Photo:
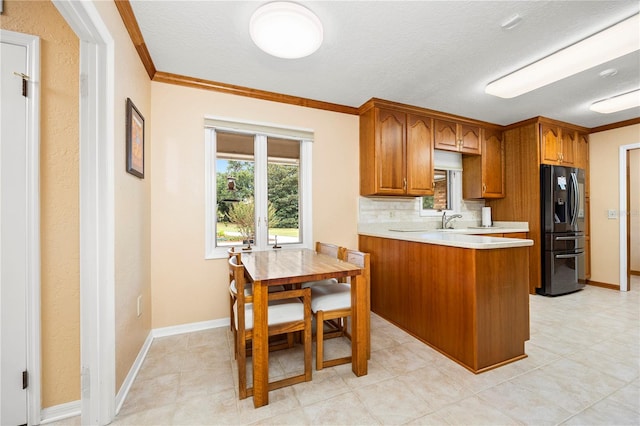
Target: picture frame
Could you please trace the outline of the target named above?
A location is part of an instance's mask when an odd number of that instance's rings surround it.
[[[140,112],[129,97],[126,101],[126,171],[131,174],[142,179],[144,178],[144,141],[145,135],[144,122],[144,118]]]

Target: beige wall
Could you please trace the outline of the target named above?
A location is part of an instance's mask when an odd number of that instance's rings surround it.
[[[116,390],[119,390],[150,331],[151,323],[150,243],[150,203],[152,166],[149,156],[152,145],[149,131],[151,126],[151,85],[150,80],[134,47],[113,1],[99,1],[94,3],[110,31],[115,43],[115,108],[114,112],[115,204],[115,308],[116,366]],[[127,97],[131,99],[145,119],[145,152],[144,179],[138,178],[126,172],[125,162],[126,158],[125,132],[126,102]],[[137,298],[142,295],[142,315],[137,317]]]
[[[152,117],[151,135],[153,140],[151,155],[153,167],[151,203],[151,222],[152,248],[151,267],[153,316],[152,327],[155,328],[228,317],[228,280],[225,260],[205,260],[204,207],[204,116],[211,116],[313,129],[315,133],[313,148],[313,232],[314,240],[322,240],[357,248],[358,156],[358,117],[202,90],[152,82]]]
[[[629,211],[630,217],[630,267],[632,271],[640,273],[640,148],[629,151],[629,165],[630,175],[629,196],[630,207]]]
[[[51,2],[4,0],[4,12],[0,17],[0,28],[40,36],[41,58],[41,138],[40,142],[41,204],[41,268],[42,392],[42,407],[48,407],[80,399],[79,262],[79,229],[78,154],[79,129],[78,125],[79,107],[78,89],[79,85],[79,41]]]
[[[619,222],[620,218],[619,205],[619,146],[635,143],[640,143],[640,124],[597,133],[590,134],[590,171],[591,205],[590,209],[591,219],[591,259],[592,271],[591,280],[603,283],[620,285],[619,268],[620,257],[619,248]],[[619,219],[607,219],[607,210],[617,210]],[[623,212],[622,219],[626,219]]]

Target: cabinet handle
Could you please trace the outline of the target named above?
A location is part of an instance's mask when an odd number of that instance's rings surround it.
[[[486,193],[486,184],[483,183],[482,186],[482,193]]]
[[[403,178],[403,190],[406,191],[407,189],[407,179],[405,178]]]

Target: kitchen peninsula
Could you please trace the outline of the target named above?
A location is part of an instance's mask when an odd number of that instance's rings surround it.
[[[534,242],[524,237],[528,228],[500,229],[432,230],[390,227],[380,224],[359,226],[359,249],[371,253],[371,310],[475,373],[483,372],[526,357],[523,344],[529,339],[529,248]],[[485,236],[493,232],[499,237]],[[521,238],[508,238],[512,235]]]

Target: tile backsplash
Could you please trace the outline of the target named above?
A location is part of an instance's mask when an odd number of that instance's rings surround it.
[[[441,215],[435,216],[420,216],[420,204],[421,198],[379,197],[361,197],[359,199],[359,223],[363,224],[387,222],[411,222],[415,223],[424,222],[436,222],[441,220]],[[475,225],[481,222],[481,211],[485,204],[484,200],[475,201],[465,200],[461,200],[459,213],[463,216],[459,221],[462,222],[469,222],[470,225]]]

